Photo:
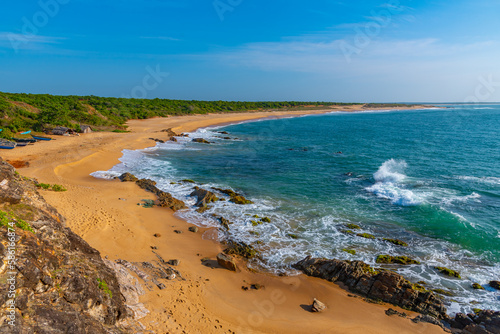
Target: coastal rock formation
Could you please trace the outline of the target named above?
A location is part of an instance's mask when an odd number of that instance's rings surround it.
[[[197,197],[197,202],[195,205],[201,208],[206,207],[208,203],[210,203],[218,201],[219,199],[215,194],[207,190],[197,187],[195,187],[195,189],[190,195],[190,196]]]
[[[135,182],[140,187],[156,195],[159,203],[158,206],[162,207],[166,207],[172,209],[173,211],[177,211],[186,208],[186,206],[184,202],[180,200],[176,199],[170,194],[161,190],[156,187],[156,182],[149,179],[141,179]]]
[[[347,286],[351,291],[358,293],[372,299],[383,301],[417,312],[430,315],[439,319],[443,319],[447,318],[446,309],[442,301],[438,298],[433,293],[411,283],[398,274],[390,271],[384,271],[378,272],[362,261],[347,261],[312,258],[309,256],[294,265],[294,268],[301,270],[307,275],[322,278],[332,282],[341,282]]]
[[[210,142],[202,138],[195,138],[191,141],[193,142],[207,144],[211,144]]]
[[[500,281],[490,281],[489,283],[490,287],[491,287],[497,290],[500,290]]]
[[[465,315],[461,313],[457,314],[451,322],[451,327],[461,330],[465,334],[495,334],[500,333],[500,311],[484,310],[476,314],[471,314]]]
[[[15,290],[15,303],[8,297],[11,284],[6,284],[3,278],[0,287],[0,333],[121,333],[118,323],[129,315],[114,271],[103,262],[98,251],[91,247],[82,239],[64,226],[64,218],[41,197],[33,183],[16,174],[14,168],[1,160],[0,165],[0,199],[1,209],[0,236],[0,260],[5,264],[11,255],[8,248],[15,249],[16,261],[14,265],[1,267],[0,276],[13,279]],[[15,326],[10,326],[6,321],[11,320],[10,316],[15,316]],[[16,227],[9,226],[10,222],[15,222]]]
[[[232,190],[228,189],[214,188],[213,189],[229,196],[230,198],[230,202],[237,204],[242,204],[240,205],[249,204],[253,204],[253,202],[247,199],[243,196],[242,195],[237,193]]]
[[[172,128],[167,128],[169,129],[165,129],[160,132],[166,132],[168,136],[172,137],[179,136],[177,133],[172,130]]]
[[[122,174],[119,178],[122,182],[135,182],[139,179],[132,174],[127,172],[127,173]]]

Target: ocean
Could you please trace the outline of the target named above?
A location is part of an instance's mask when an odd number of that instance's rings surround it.
[[[500,310],[500,292],[488,286],[488,281],[500,279],[500,104],[475,105],[447,105],[442,109],[387,111],[341,112],[292,118],[259,120],[226,126],[200,129],[177,142],[158,143],[155,147],[137,151],[125,151],[120,164],[110,170],[93,173],[96,177],[111,178],[125,172],[157,181],[160,188],[185,201],[193,208],[176,213],[180,217],[199,226],[220,226],[212,214],[221,215],[233,222],[228,233],[231,238],[251,244],[260,251],[263,259],[250,262],[250,266],[277,273],[297,274],[290,265],[308,256],[364,261],[374,266],[394,270],[413,282],[424,281],[427,287],[449,291],[453,296],[444,296],[450,314],[470,311],[474,308]],[[243,194],[255,204],[237,205],[227,201],[215,203],[211,209],[202,214],[195,212],[195,198],[189,197],[194,184],[178,182],[190,178],[203,188],[230,188]],[[381,265],[374,262],[380,254],[405,255],[422,262],[414,265]],[[436,265],[460,271],[461,279],[444,276],[437,272]],[[407,243],[409,247],[396,246],[383,238],[400,239]],[[256,225],[254,215],[270,218],[271,222]],[[204,138],[214,144],[192,143],[192,138]],[[472,282],[482,284],[486,290],[471,289]],[[363,238],[355,234],[370,233],[375,239]],[[345,250],[356,250],[353,255]]]

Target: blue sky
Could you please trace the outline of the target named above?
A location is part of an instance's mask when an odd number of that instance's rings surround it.
[[[73,95],[220,100],[287,100],[358,102],[429,102],[500,101],[500,0],[436,1],[387,0],[377,1],[215,0],[42,0],[6,2],[0,14],[0,91]]]

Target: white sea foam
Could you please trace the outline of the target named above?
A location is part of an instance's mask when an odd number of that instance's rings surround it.
[[[462,180],[474,182],[489,184],[496,185],[500,185],[500,177],[484,177],[464,176],[458,176],[455,178]]]
[[[423,194],[418,194],[409,189],[405,188],[407,186],[403,183],[408,177],[403,173],[408,166],[404,160],[398,160],[390,159],[382,164],[376,173],[374,173],[375,184],[366,188],[366,190],[373,193],[379,197],[390,200],[394,204],[404,206],[413,206],[421,204],[424,201]]]

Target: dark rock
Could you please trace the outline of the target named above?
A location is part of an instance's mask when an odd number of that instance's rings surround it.
[[[440,273],[447,276],[459,278],[460,279],[461,277],[459,272],[449,269],[445,267],[435,267]]]
[[[490,287],[494,288],[495,289],[500,290],[500,281],[490,281],[489,283]]]
[[[472,286],[473,289],[484,290],[484,287],[482,286],[478,283],[473,283]]]
[[[440,319],[447,318],[446,309],[442,301],[431,292],[426,290],[411,283],[398,274],[390,271],[385,271],[379,272],[375,270],[367,264],[361,261],[343,261],[334,259],[332,260],[312,258],[309,256],[292,266],[310,276],[319,277],[332,282],[342,282],[349,290],[375,300],[379,300],[399,306],[407,309],[436,317]]]
[[[202,138],[195,138],[191,141],[193,142],[207,144],[211,144],[210,142]]]
[[[177,138],[176,138],[172,136],[172,137],[169,138],[169,141],[176,142],[178,141]]]
[[[197,197],[197,202],[195,205],[199,207],[207,207],[207,204],[218,201],[219,199],[215,194],[207,190],[197,187],[195,187],[195,190],[189,195],[192,196]]]
[[[223,253],[219,253],[217,256],[217,263],[222,267],[232,271],[237,271],[237,267],[232,257]]]
[[[258,283],[254,283],[256,284],[251,284],[250,288],[254,290],[259,290],[264,288],[264,286]]]
[[[458,313],[453,320],[450,321],[450,323],[451,327],[456,328],[461,330],[468,326],[472,324],[474,324],[474,322],[471,318],[464,314],[460,313]]]
[[[467,325],[464,329],[465,333],[479,334],[480,333],[491,334],[495,334],[500,333],[500,312],[491,310],[482,310],[473,318],[474,324]]]
[[[161,234],[157,233],[156,232],[153,236],[157,238],[161,237]]]
[[[176,199],[170,194],[166,192],[162,191],[156,187],[156,182],[149,179],[142,179],[137,181],[136,180],[136,184],[143,189],[147,190],[147,191],[151,192],[157,196],[158,202],[160,207],[167,207],[173,210],[173,211],[177,211],[186,208],[186,206],[184,202],[180,200]]]
[[[326,309],[326,305],[320,301],[315,298],[311,307],[311,311],[314,312],[321,312],[325,310]]]
[[[448,330],[442,322],[434,317],[427,315],[420,315],[412,319],[412,322],[417,323],[421,322],[425,323],[429,323],[440,327],[447,332],[451,332],[452,331]]]
[[[253,202],[247,199],[242,195],[237,193],[232,190],[228,189],[215,188],[213,189],[221,192],[229,196],[230,198],[230,202],[237,204],[243,205],[248,204],[253,204]]]
[[[122,174],[119,178],[122,182],[135,182],[139,179],[132,174],[127,172],[127,173]]]
[[[199,228],[195,226],[191,226],[187,229],[191,232],[196,233],[199,231]]]
[[[353,230],[354,229],[360,229],[362,228],[358,225],[356,224],[351,223],[344,225],[349,229]]]
[[[230,134],[226,131],[219,131],[218,133],[227,135]]]
[[[160,132],[166,132],[168,136],[172,137],[179,136],[178,134],[173,131],[172,132],[172,128],[167,128],[169,129],[165,129]]]
[[[173,231],[177,234],[181,234],[184,232],[180,230],[175,230]]]
[[[407,243],[401,240],[397,239],[395,239],[383,238],[383,240],[396,245],[401,246],[407,247],[408,245]]]
[[[202,213],[203,213],[211,209],[214,206],[203,206],[205,207],[200,207],[197,209],[195,211],[201,214]]]
[[[176,259],[171,260],[167,261],[167,264],[174,266],[178,266],[180,264],[180,260]]]
[[[391,308],[389,308],[389,309],[385,311],[386,315],[390,316],[394,315],[398,315],[398,316],[406,318],[408,315],[406,313],[402,313]]]
[[[227,243],[228,247],[224,250],[224,253],[230,255],[237,255],[250,259],[255,257],[259,254],[258,253],[253,247],[243,242],[228,241]]]
[[[159,248],[156,246],[151,246],[150,245],[151,249],[156,250]]]
[[[223,227],[227,230],[229,230],[229,225],[233,224],[232,222],[221,216],[219,217],[217,217],[217,219]]]

